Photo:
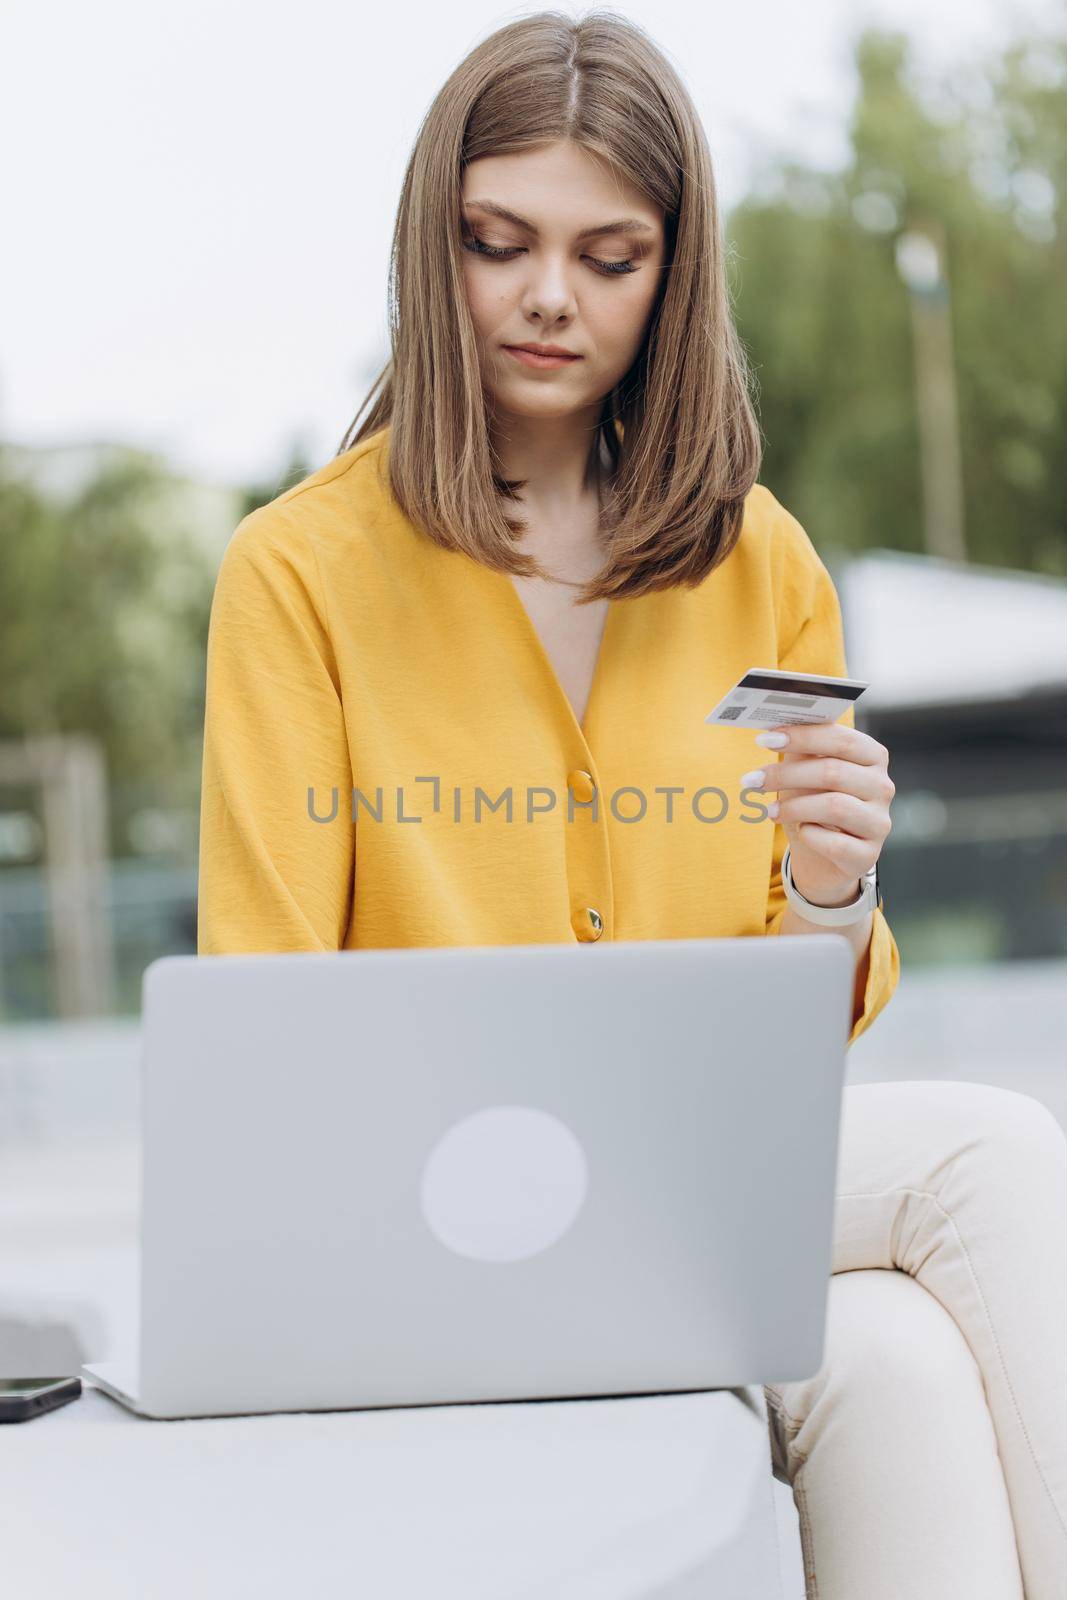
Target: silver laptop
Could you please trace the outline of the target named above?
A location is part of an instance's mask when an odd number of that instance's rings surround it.
[[[162,958],[146,969],[143,986],[143,1160],[140,1338],[132,1371],[106,1363],[83,1368],[90,1379],[143,1415],[173,1417],[689,1391],[795,1380],[822,1364],[840,1114],[854,964],[842,935]]]

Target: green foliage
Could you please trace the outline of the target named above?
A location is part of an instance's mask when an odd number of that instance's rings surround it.
[[[125,820],[137,805],[195,806],[198,782],[206,634],[215,564],[192,535],[173,531],[172,482],[149,462],[133,456],[106,467],[70,498],[44,495],[6,467],[5,451],[0,450],[0,555],[5,579],[0,588],[0,738],[13,739],[55,732],[88,732],[102,743],[112,790],[112,848],[117,855],[126,853]]]
[[[933,228],[945,241],[960,421],[968,554],[979,562],[1067,575],[1067,494],[1064,423],[1067,400],[1067,247],[1062,220],[1067,173],[1067,38],[1018,41],[1003,56],[933,84],[916,81],[905,35],[866,30],[855,45],[859,90],[850,129],[851,157],[844,171],[828,174],[785,160],[769,170],[728,221],[736,318],[757,377],[766,454],[762,478],[820,542],[851,550],[877,546],[917,551],[925,548],[909,293],[896,268],[896,240],[903,231]]]

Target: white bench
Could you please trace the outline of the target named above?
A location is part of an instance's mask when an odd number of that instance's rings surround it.
[[[428,1407],[162,1422],[140,1419],[88,1384],[81,1399],[30,1422],[6,1427],[0,1461],[0,1521],[5,1589],[22,1600],[52,1600],[77,1593],[79,1600],[324,1600],[351,1595],[383,1600],[723,1600],[779,1600],[781,1588],[765,1413],[761,1390],[615,1399]]]

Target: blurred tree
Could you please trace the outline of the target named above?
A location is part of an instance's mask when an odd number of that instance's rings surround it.
[[[215,568],[199,539],[175,531],[170,482],[162,471],[138,456],[109,464],[70,497],[43,495],[22,476],[5,470],[5,451],[0,445],[0,555],[4,576],[0,591],[0,739],[50,732],[86,732],[103,745],[112,795],[112,853],[126,854],[128,813],[143,805],[195,809],[198,798],[206,630]]]
[[[766,451],[763,478],[820,542],[852,550],[877,545],[908,550],[925,548],[909,296],[895,266],[899,235],[932,222],[944,234],[960,412],[968,554],[974,560],[1067,575],[1067,490],[1063,418],[1067,402],[1067,250],[1061,217],[1067,170],[1067,38],[1018,41],[999,58],[952,73],[941,83],[916,81],[906,35],[866,29],[855,43],[858,92],[850,127],[851,159],[843,172],[823,172],[784,158],[772,163],[728,220],[737,320],[756,372]]]

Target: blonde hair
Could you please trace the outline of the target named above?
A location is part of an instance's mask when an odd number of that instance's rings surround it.
[[[435,542],[499,570],[520,575],[546,575],[533,556],[517,547],[525,524],[506,515],[502,502],[522,485],[502,479],[492,446],[489,409],[465,289],[459,241],[463,167],[473,161],[569,140],[609,163],[665,213],[665,267],[641,351],[624,379],[605,397],[595,445],[607,449],[612,475],[599,523],[607,561],[595,578],[576,591],[576,604],[698,583],[726,557],[740,535],[744,499],[759,475],[761,438],[748,391],[750,371],[732,316],[711,158],[697,112],[677,73],[643,30],[617,13],[597,10],[579,19],[545,11],[507,24],[475,47],[446,80],[422,122],[407,166],[393,235],[389,287],[390,359],[375,381],[336,453],[387,427],[389,486],[408,518]]]

